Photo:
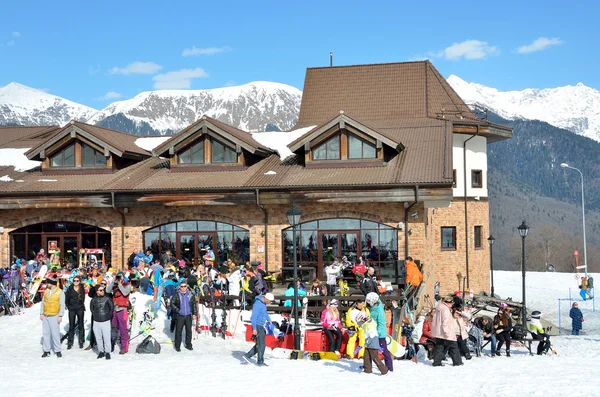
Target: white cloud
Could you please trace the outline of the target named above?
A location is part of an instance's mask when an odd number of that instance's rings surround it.
[[[107,93],[103,96],[96,99],[101,100],[108,100],[117,99],[122,97],[122,94],[121,94],[117,92],[111,91]]]
[[[202,68],[197,68],[195,69],[182,69],[177,71],[173,71],[157,75],[152,78],[155,82],[154,87],[156,89],[187,89],[191,88],[191,80],[195,78],[204,78],[209,76]]]
[[[6,43],[8,47],[9,46],[13,46],[15,43],[15,41],[14,40],[11,40]]]
[[[491,46],[486,42],[475,40],[466,40],[459,43],[455,43],[441,51],[434,53],[428,53],[431,57],[444,58],[448,60],[459,60],[463,58],[467,60],[472,60],[483,59],[491,55],[496,55],[500,52],[495,46]]]
[[[230,87],[235,86],[238,84],[233,80],[229,80],[223,85],[226,87]]]
[[[12,36],[16,38],[21,36],[20,32],[14,31],[13,33],[12,31]]]
[[[153,62],[134,62],[124,67],[114,67],[108,71],[111,74],[119,74],[123,75],[140,74],[154,74],[161,70],[163,67]]]
[[[529,53],[543,50],[549,47],[562,44],[564,42],[558,38],[554,38],[540,37],[532,42],[531,44],[519,47],[516,51],[521,54],[527,54]]]
[[[207,55],[213,55],[231,50],[231,48],[226,46],[224,47],[218,47],[198,48],[192,45],[192,48],[183,49],[182,56],[187,57],[185,56]]]

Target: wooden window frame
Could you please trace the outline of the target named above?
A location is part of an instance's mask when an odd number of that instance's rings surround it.
[[[483,186],[483,171],[481,170],[471,170],[471,182],[472,188],[482,188]],[[478,175],[478,183],[474,183],[473,181],[473,177],[475,176]]]
[[[50,167],[56,169],[70,168],[74,168],[77,166],[76,149],[76,144],[77,143],[73,142],[72,143],[65,146],[59,151],[51,156],[49,160]],[[73,148],[73,165],[64,165],[64,152],[71,147]],[[61,156],[61,165],[54,165],[54,160],[57,156]]]
[[[338,133],[319,143],[318,145],[311,149],[311,161],[337,161],[342,160],[342,134]],[[326,158],[322,159],[316,159],[315,154],[316,150],[323,146],[328,145],[330,141],[336,138],[338,139],[338,158],[328,158],[328,151],[326,146],[325,153]]]
[[[359,160],[376,160],[378,156],[377,155],[377,145],[370,142],[362,138],[355,134],[349,133],[348,132],[347,145],[348,160],[352,161]],[[351,137],[357,140],[361,143],[361,157],[350,157],[350,153]],[[371,146],[374,150],[374,157],[364,157],[364,149],[365,145]]]
[[[86,168],[103,168],[107,167],[107,161],[105,155],[93,147],[84,143],[81,143],[81,167]],[[94,154],[94,158],[93,165],[86,165],[85,162],[85,148],[88,147],[93,150]],[[97,160],[100,155],[103,159],[104,157],[104,163],[98,163]]]
[[[183,150],[177,154],[177,164],[184,166],[200,165],[206,163],[206,146],[205,139],[201,139],[196,141],[192,143]],[[202,145],[202,162],[192,162],[192,148],[198,145]],[[185,163],[181,163],[182,154],[188,152],[189,150],[189,162]]]
[[[453,182],[452,186],[453,188],[457,188],[457,174],[456,169],[453,169]]]
[[[238,164],[239,160],[238,159],[238,154],[234,146],[233,148],[225,143],[218,139],[210,137],[212,138],[210,139],[211,143],[210,164]],[[227,149],[231,150],[233,152],[235,156],[235,160],[233,161],[214,161],[214,146],[215,142],[221,145],[225,148],[225,153]],[[225,155],[224,158],[225,160]]]
[[[456,234],[456,227],[454,226],[442,226],[440,231],[441,233],[440,241],[441,243],[441,250],[446,251],[456,251],[457,249],[456,239],[457,241]],[[451,229],[452,231],[452,247],[444,247],[444,229]]]
[[[482,250],[483,248],[483,226],[479,225],[475,225],[477,226],[474,226],[474,249],[477,250]],[[479,230],[479,237],[477,231],[477,230]]]

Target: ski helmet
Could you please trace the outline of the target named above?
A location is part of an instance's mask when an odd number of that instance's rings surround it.
[[[540,319],[542,314],[541,312],[536,310],[531,313],[531,318],[534,319]]]
[[[378,302],[379,298],[379,295],[375,292],[370,292],[366,295],[365,300],[368,304],[373,305]]]

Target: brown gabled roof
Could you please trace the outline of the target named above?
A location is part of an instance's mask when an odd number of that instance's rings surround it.
[[[307,69],[297,128],[321,124],[341,110],[362,121],[412,118],[443,118],[447,120],[459,120],[461,116],[465,119],[477,120],[474,114],[429,61],[414,62],[313,68]]]
[[[33,126],[29,127],[23,126],[17,126],[13,127],[0,127],[0,148],[31,148],[38,145],[60,130],[60,126]]]
[[[208,116],[204,115],[197,121],[171,137],[171,138],[155,148],[152,152],[155,156],[164,156],[168,150],[184,140],[188,137],[195,133],[205,125],[214,132],[222,134],[224,138],[236,143],[253,154],[260,154],[264,156],[271,154],[274,150],[262,145],[254,139],[250,133],[234,127]]]
[[[75,133],[81,133],[89,135],[88,137],[98,145],[107,149],[119,157],[131,157],[140,159],[150,157],[150,153],[136,145],[135,141],[140,137],[76,121],[71,121],[50,138],[45,140],[25,153],[30,160],[41,160],[40,155],[42,151],[51,146],[75,129]]]

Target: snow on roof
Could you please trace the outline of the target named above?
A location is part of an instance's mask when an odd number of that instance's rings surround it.
[[[37,161],[31,161],[23,154],[31,148],[4,148],[0,150],[0,166],[13,166],[15,169],[15,171],[25,171],[39,166],[41,163]]]
[[[282,161],[294,154],[289,149],[287,145],[308,132],[316,126],[311,126],[287,132],[275,131],[252,133],[253,138],[261,144],[277,151]]]
[[[9,182],[14,180],[7,175],[4,176],[0,177],[0,181],[3,182]]]
[[[150,137],[138,138],[134,143],[140,148],[148,151],[152,151],[153,149],[161,144],[171,138],[171,136],[162,136],[160,137]]]

